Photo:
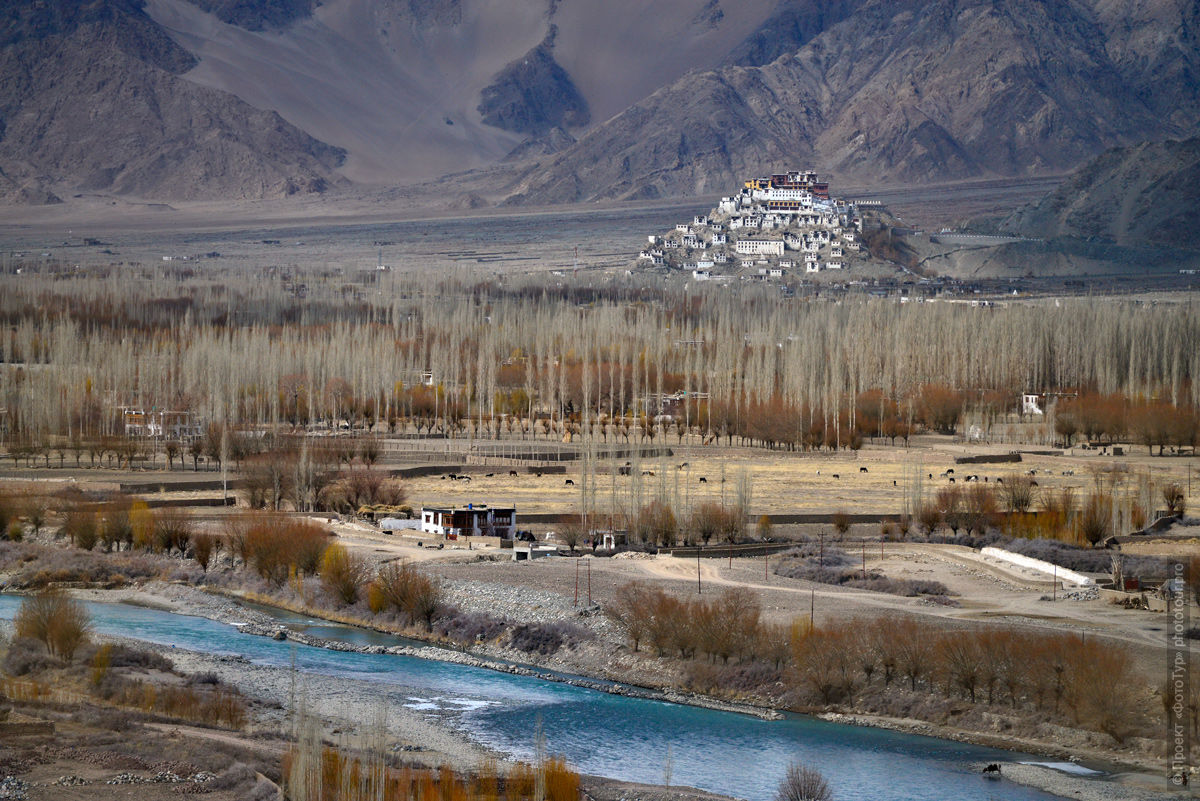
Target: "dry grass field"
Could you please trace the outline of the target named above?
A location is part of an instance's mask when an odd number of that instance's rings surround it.
[[[928,496],[950,483],[943,473],[953,468],[957,483],[973,473],[992,482],[1007,475],[1034,470],[1040,492],[1072,486],[1080,497],[1096,489],[1096,472],[1111,476],[1115,466],[1123,477],[1122,486],[1129,488],[1146,474],[1156,483],[1179,482],[1193,509],[1200,498],[1200,458],[1148,456],[1141,446],[1131,455],[1116,458],[1074,448],[1057,457],[1023,453],[1021,463],[956,465],[955,457],[1007,452],[1015,447],[962,445],[945,436],[916,437],[911,448],[868,445],[858,452],[806,453],[743,448],[690,447],[674,448],[672,457],[642,461],[636,475],[619,476],[617,469],[625,460],[600,463],[594,482],[594,507],[604,515],[612,508],[627,508],[631,495],[645,499],[663,497],[684,510],[705,502],[736,502],[740,478],[744,473],[751,489],[751,515],[828,514],[841,510],[851,513],[894,515],[904,513],[906,500]],[[407,480],[409,502],[416,506],[476,503],[515,504],[519,514],[570,513],[580,508],[584,486],[581,464],[567,461],[567,474],[530,475],[522,467],[515,478],[501,467],[468,467],[472,482],[458,482],[435,476]]]

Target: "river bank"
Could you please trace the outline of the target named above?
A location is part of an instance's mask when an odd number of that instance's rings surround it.
[[[1002,734],[986,734],[918,721],[855,714],[818,716],[830,721],[887,729],[992,747],[1045,755],[1050,761],[1064,762],[1073,757],[1097,764],[1111,765],[1110,770],[1122,773],[1121,778],[1102,782],[1043,767],[1025,766],[1005,774],[1008,779],[1064,797],[1087,798],[1114,798],[1113,791],[1122,790],[1121,799],[1191,797],[1185,792],[1176,793],[1153,765],[1133,763],[1102,751],[1067,748],[1054,743]],[[200,616],[236,625],[248,632],[272,637],[282,624],[270,616],[244,606],[226,594],[214,595],[191,586],[155,583],[138,590],[86,590],[77,593],[91,600],[116,601]],[[548,673],[539,666],[518,665],[493,655],[425,646],[409,647],[349,646],[291,632],[286,637],[315,646],[369,652],[388,652],[573,683],[572,677]],[[262,693],[280,699],[281,680],[264,678],[271,672],[247,663],[223,662],[217,657],[218,671],[252,693]],[[467,747],[461,739],[421,734],[456,765],[471,766],[487,753]],[[715,699],[674,694],[664,687],[657,697],[685,704],[760,714],[762,709],[737,708]],[[613,691],[603,684],[609,676],[581,674],[577,686]],[[330,711],[343,713],[349,708],[365,712],[372,703],[365,699],[351,699],[348,704],[334,703]],[[343,684],[332,697],[345,699],[345,693],[368,692],[373,688],[353,688]],[[314,687],[324,696],[328,683],[321,678],[308,677]],[[196,656],[198,664],[213,665],[211,656]],[[319,613],[308,609],[304,614],[319,618]],[[360,720],[370,720],[370,716],[353,716]],[[562,670],[561,663],[548,669]]]

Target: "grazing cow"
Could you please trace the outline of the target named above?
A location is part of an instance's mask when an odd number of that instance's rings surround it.
[[[818,476],[822,475],[821,474],[821,472],[819,469],[816,474]]]
[[[953,475],[956,471],[952,468],[950,468],[945,472],[949,475]]]
[[[1003,478],[999,478],[999,476],[996,481],[996,483],[1003,484]]]
[[[631,473],[631,467],[627,465],[623,465],[618,468],[619,475],[624,476],[629,476]]]
[[[955,483],[955,478],[953,477],[949,477],[948,481],[950,482],[948,483]]]
[[[458,480],[471,482],[470,481],[472,480],[470,476],[466,475],[458,475]]]
[[[689,462],[685,462],[681,464],[676,468],[681,470],[689,467]]]
[[[1031,481],[1030,484],[1031,487],[1035,487],[1038,486],[1038,482],[1034,481]]]
[[[840,479],[840,475],[835,473],[833,474],[831,474],[831,475],[833,479]]]
[[[867,467],[860,467],[859,470],[860,473],[867,473],[869,472]]]
[[[544,474],[540,471],[539,471],[537,472],[536,473],[536,477],[541,478],[543,475]]]
[[[898,486],[896,480],[893,480],[893,485],[894,487]]]
[[[704,475],[699,478],[699,483],[707,483],[707,479]]]
[[[447,477],[451,480],[456,480],[458,479],[458,475],[454,473],[449,473]]]
[[[933,474],[931,473],[929,473],[928,476],[929,479],[933,479]]]
[[[574,481],[571,479],[566,479],[565,481],[565,485],[570,486],[574,486]]]
[[[494,477],[494,473],[489,473],[484,476],[488,478]]]
[[[517,477],[519,473],[515,470],[510,470],[509,472],[509,476],[512,477]]]
[[[949,474],[947,472],[943,472],[939,474],[939,478],[947,478]]]
[[[655,474],[653,471],[645,470],[646,471],[642,471],[642,475],[645,476],[655,476]]]

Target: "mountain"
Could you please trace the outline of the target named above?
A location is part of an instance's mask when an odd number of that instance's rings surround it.
[[[1146,142],[1132,147],[1111,149],[1089,162],[1043,199],[1016,212],[1004,220],[999,227],[1001,232],[1039,239],[1074,238],[1124,246],[1147,245],[1200,250],[1196,235],[1196,214],[1200,207],[1200,137],[1181,141]]]
[[[335,172],[344,155],[284,121],[276,112],[254,108],[232,95],[197,86],[179,77],[198,63],[145,14],[140,0],[90,0],[68,3],[11,0],[0,30],[0,196],[14,202],[47,202],[63,191],[97,191],[151,198],[259,198],[322,190],[340,180]]]
[[[274,197],[346,187],[371,192],[397,187],[440,204],[536,204],[719,193],[750,174],[809,165],[843,183],[896,184],[1065,172],[1111,147],[1200,134],[1200,5],[1193,0],[730,0],[309,0],[10,0],[0,21],[0,202],[41,203],[84,191],[174,199]]]
[[[1122,13],[1110,0],[1009,0],[870,0],[796,29],[795,41],[810,37],[794,52],[757,66],[730,65],[716,70],[689,73],[580,137],[578,144],[543,162],[509,190],[509,203],[541,198],[557,201],[698,194],[729,185],[745,175],[798,164],[816,164],[839,179],[866,182],[924,181],[1062,171],[1115,144],[1196,132],[1200,124],[1197,90],[1196,4],[1179,0],[1140,2]],[[761,61],[775,51],[747,46],[742,61]]]

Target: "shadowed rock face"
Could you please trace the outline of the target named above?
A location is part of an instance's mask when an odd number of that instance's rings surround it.
[[[273,28],[282,28],[296,21],[310,16],[314,8],[319,4],[319,0],[187,0],[198,7],[212,14],[222,21],[252,31],[261,31]]]
[[[1112,149],[1089,162],[1043,199],[1016,212],[1000,224],[1001,232],[1046,239],[1065,237],[1094,240],[1125,246],[1143,245],[1175,247],[1192,250],[1200,249],[1195,236],[1195,215],[1200,206],[1200,137],[1181,141],[1147,142],[1133,147]]]
[[[781,56],[793,53],[817,36],[834,25],[844,20],[864,4],[865,0],[784,0],[772,15],[758,29],[727,56],[723,64],[734,66],[760,66],[768,64]]]
[[[145,16],[137,0],[94,0],[77,6],[20,0],[0,35],[0,194],[13,202],[53,202],[55,186],[152,198],[259,198],[325,190],[335,180],[341,153],[292,127],[273,112],[256,109],[230,95],[190,84],[178,75],[194,65],[194,59]]]
[[[484,123],[506,130],[539,137],[556,128],[577,128],[589,124],[590,118],[587,103],[566,72],[553,57],[553,44],[555,31],[552,27],[548,38],[523,57],[508,64],[482,92],[478,110]]]

